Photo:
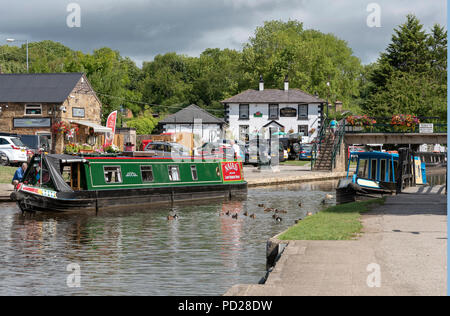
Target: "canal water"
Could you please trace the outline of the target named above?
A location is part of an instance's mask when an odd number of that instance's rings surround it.
[[[164,207],[152,210],[138,210],[129,209],[118,212],[105,212],[97,216],[85,214],[52,214],[22,215],[18,208],[11,204],[0,204],[0,295],[178,295],[197,296],[222,295],[234,284],[257,284],[266,273],[266,240],[294,225],[295,219],[304,218],[308,212],[317,212],[326,207],[321,203],[327,194],[335,195],[336,181],[277,187],[250,189],[247,200],[243,201],[210,202],[205,204]],[[273,213],[266,213],[258,204],[287,211],[287,215],[281,213],[282,221],[277,223],[272,217]],[[176,214],[180,217],[170,222],[166,216]],[[79,287],[68,287],[77,285],[75,275],[79,275]],[[243,215],[247,212],[249,216],[255,213],[255,219]],[[237,220],[228,215],[232,215],[238,213]],[[330,200],[328,206],[336,201]]]

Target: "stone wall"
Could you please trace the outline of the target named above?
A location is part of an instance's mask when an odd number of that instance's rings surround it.
[[[72,120],[81,121],[89,121],[101,125],[101,119],[102,105],[87,80],[85,76],[83,76],[64,102],[61,104],[54,104],[35,102],[31,102],[26,104],[42,104],[42,115],[38,116],[25,116],[25,103],[1,103],[2,111],[0,115],[0,132],[28,135],[35,135],[39,132],[51,133],[51,127],[33,128],[14,128],[13,123],[13,118],[51,118],[51,124],[61,121],[68,122]],[[63,135],[56,135],[56,139],[52,140],[55,146],[54,148],[57,153],[62,153],[64,146],[64,139]],[[73,116],[73,108],[84,109],[84,117]],[[88,133],[89,129],[80,126],[80,133],[79,137],[82,141]],[[67,111],[59,111],[63,105]]]

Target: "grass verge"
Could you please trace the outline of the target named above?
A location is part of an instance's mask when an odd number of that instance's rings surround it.
[[[10,184],[17,168],[12,167],[8,167],[0,166],[0,184]]]
[[[280,165],[297,166],[305,166],[310,164],[312,162],[308,161],[299,161],[291,160],[293,161],[288,161],[281,163],[280,164]]]
[[[385,199],[374,200],[340,205],[329,208],[303,220],[283,234],[278,238],[281,240],[350,240],[356,237],[361,231],[363,227],[361,221],[361,215],[370,210],[371,206],[384,204]]]

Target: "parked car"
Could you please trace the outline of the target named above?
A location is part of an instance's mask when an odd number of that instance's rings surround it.
[[[51,148],[51,135],[47,134],[45,135],[20,135],[18,136],[24,145],[30,150],[32,154],[36,154],[40,152],[41,148],[45,152],[50,152]]]
[[[15,165],[23,163],[28,162],[28,158],[27,153],[28,149],[27,148],[18,137],[4,136],[0,136],[0,152],[3,153],[1,160],[0,158],[0,163],[5,166],[10,165]]]
[[[313,145],[311,144],[302,144],[301,146],[300,144],[299,159],[300,160],[310,160],[312,159],[312,155]]]
[[[206,143],[204,144],[200,147],[196,149],[196,155],[203,156],[201,157],[206,157],[223,158],[232,159],[234,155],[234,150],[231,145],[230,143],[222,142],[209,142],[211,143]]]
[[[182,145],[177,143],[159,142],[152,142],[146,146],[144,151],[153,153],[157,157],[168,158],[175,157],[191,157],[190,150]]]
[[[245,154],[245,160],[244,164],[252,165],[257,166],[258,164],[258,148],[259,150],[259,157],[262,162],[271,162],[269,161],[277,155],[271,153],[270,143],[266,140],[260,140],[258,145],[258,140],[252,140],[246,144],[244,152]],[[281,141],[279,144],[279,162],[285,162],[288,158],[288,152]]]

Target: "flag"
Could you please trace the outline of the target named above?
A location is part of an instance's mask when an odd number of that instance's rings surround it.
[[[107,127],[112,129],[112,132],[107,133],[105,136],[105,146],[110,146],[113,144],[114,140],[115,133],[116,127],[117,116],[118,112],[116,111],[110,114],[107,120],[106,128]]]

